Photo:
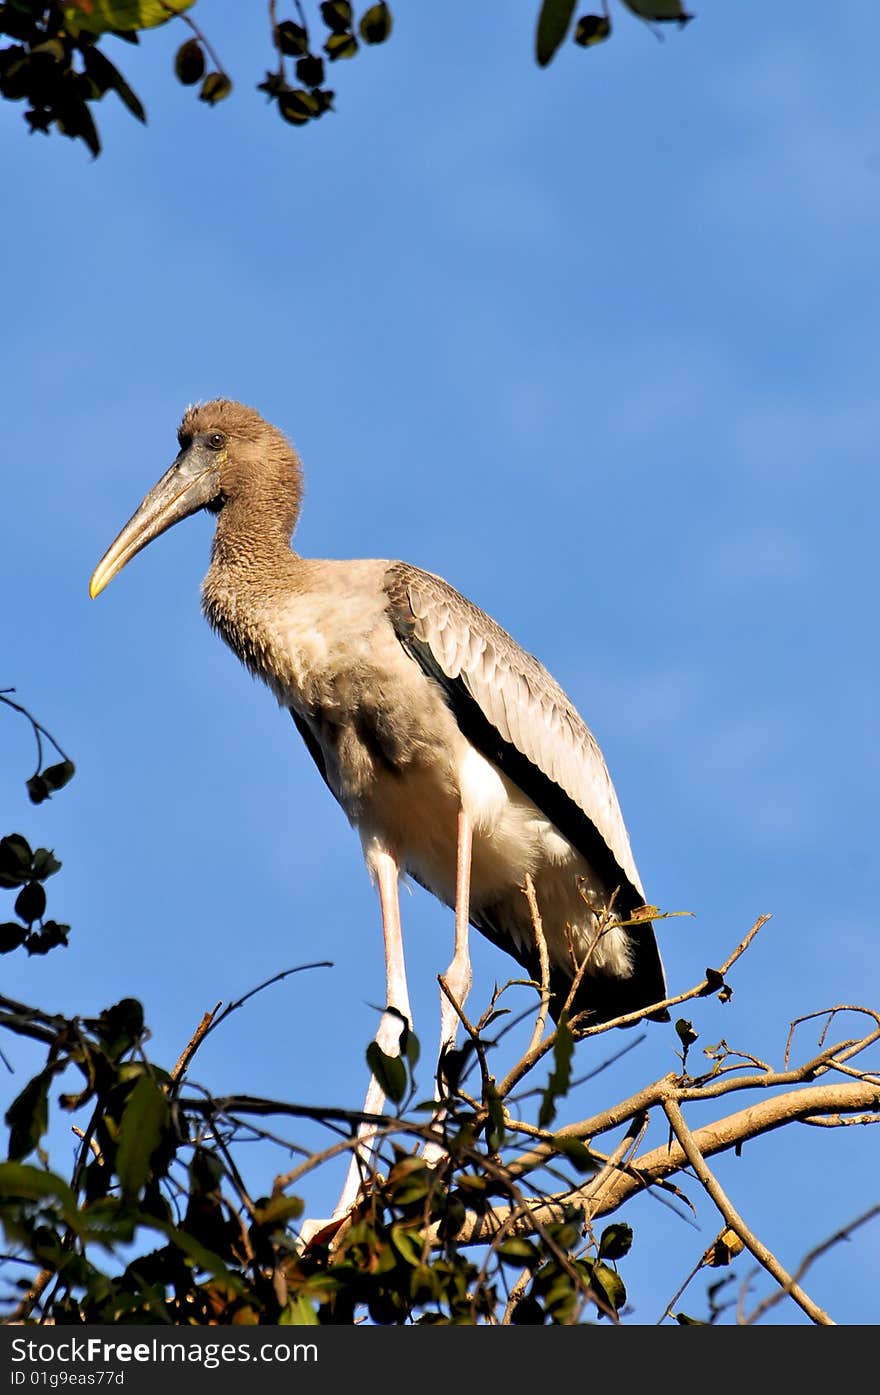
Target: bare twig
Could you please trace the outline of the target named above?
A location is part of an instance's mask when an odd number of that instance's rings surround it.
[[[543,924],[538,905],[532,876],[527,872],[523,889],[528,904],[534,931],[540,967],[540,1001],[528,1050],[532,1052],[538,1047],[542,1039],[546,1025],[550,998],[549,981],[550,977],[549,958]]]
[[[82,1141],[86,1144],[99,1163],[102,1161],[102,1154],[99,1146],[94,1137],[88,1136],[79,1126],[73,1125],[71,1127],[73,1133]]]
[[[687,991],[649,1005],[637,1011],[591,1027],[578,1027],[580,1015],[572,1020],[572,1026],[579,1040],[597,1036],[617,1027],[624,1027],[643,1020],[652,1014],[698,997],[706,996],[711,987],[707,978]],[[514,1087],[553,1046],[556,1034],[552,1034],[536,1047],[528,1051],[498,1086],[499,1094],[505,1099]],[[724,962],[718,971],[724,978],[732,966],[745,952],[762,927],[772,918],[768,915],[763,915],[758,918],[744,938]]]
[[[35,738],[37,749],[37,764],[35,773],[39,772],[43,765],[43,757],[42,736],[47,739],[65,762],[71,760],[52,735],[42,724],[38,722],[26,708],[13,700],[9,695],[17,690],[13,687],[4,689],[0,689],[0,702],[24,716],[30,724]]]
[[[216,69],[219,73],[226,74],[226,70],[216,51],[202,30],[189,14],[173,9],[169,6],[173,15],[180,18],[187,26],[208,54]]]
[[[205,1013],[171,1073],[171,1081],[177,1083],[185,1073],[199,1046],[207,1034],[222,1004],[220,1000],[213,1009]]]
[[[249,990],[239,998],[229,1003],[209,1025],[203,1035],[206,1036],[221,1025],[233,1013],[239,1009],[253,997],[268,988],[294,974],[322,967],[333,968],[333,961],[315,961],[315,962],[294,966],[276,973]]]
[[[55,1275],[55,1270],[43,1268],[11,1314],[5,1321],[8,1325],[16,1325],[26,1322]]]
[[[880,1214],[880,1203],[872,1207],[809,1251],[794,1272],[793,1278],[798,1281],[804,1276],[814,1262],[836,1245],[850,1238],[854,1232]],[[743,1325],[752,1325],[765,1315],[767,1311],[778,1303],[786,1296],[784,1290],[778,1288],[756,1305],[750,1314],[742,1317]]]
[[[773,1253],[759,1240],[730,1200],[707,1164],[683,1115],[677,1102],[669,1097],[662,1105],[677,1140],[694,1172],[728,1225],[738,1236],[758,1261],[776,1280],[784,1292],[788,1294],[817,1325],[834,1325],[834,1320],[807,1295],[797,1282],[784,1268]]]
[[[843,1112],[863,1110],[877,1101],[877,1087],[855,1083],[803,1087],[769,1098],[693,1131],[693,1139],[704,1158],[739,1147],[742,1143],[808,1116],[828,1111]],[[616,1173],[592,1208],[593,1218],[613,1213],[638,1192],[644,1191],[681,1171],[688,1160],[679,1143],[664,1144],[639,1156]],[[635,1095],[626,1103],[597,1116],[603,1123],[602,1130],[591,1130],[589,1120],[559,1130],[559,1135],[586,1138],[626,1121],[638,1111],[662,1102],[665,1094],[672,1099],[680,1098],[681,1092],[676,1090],[674,1076]],[[489,1217],[469,1215],[457,1238],[460,1244],[476,1244],[486,1239],[508,1214],[505,1207],[497,1207]],[[546,1160],[550,1149],[539,1147],[508,1165],[508,1172],[514,1169],[520,1172]],[[538,1218],[552,1218],[555,1198],[550,1197],[534,1211]]]

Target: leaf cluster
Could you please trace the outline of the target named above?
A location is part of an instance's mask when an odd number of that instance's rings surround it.
[[[233,79],[209,38],[192,16],[196,0],[50,0],[42,4],[27,0],[0,0],[0,60],[0,97],[26,103],[25,119],[31,131],[57,132],[83,142],[95,157],[102,147],[94,107],[108,92],[114,92],[137,121],[146,122],[144,106],[121,71],[107,55],[107,40],[116,39],[136,45],[144,32],[171,21],[187,27],[189,35],[176,50],[173,68],[178,83],[198,90],[198,98],[213,108],[233,92]],[[273,64],[259,85],[285,123],[302,127],[335,109],[335,90],[327,83],[327,67],[356,57],[363,48],[382,44],[392,35],[393,15],[387,0],[379,0],[356,12],[350,0],[294,0],[293,14],[280,18],[273,0],[266,11]],[[537,19],[535,54],[539,66],[547,66],[570,33],[577,46],[590,47],[609,38],[613,26],[605,0],[600,14],[585,14],[575,22],[575,0],[542,0]],[[678,0],[621,0],[628,9],[647,23],[673,21],[683,24],[690,18]]]
[[[360,1202],[342,1227],[332,1223],[304,1246],[296,1228],[304,1203],[285,1176],[277,1176],[267,1194],[251,1201],[235,1160],[237,1146],[262,1132],[246,1115],[285,1110],[283,1104],[246,1098],[236,1102],[183,1090],[183,1079],[147,1057],[143,1010],[135,999],[124,999],[94,1018],[66,1019],[0,999],[0,1026],[46,1043],[46,1062],[5,1111],[9,1159],[0,1165],[0,1219],[9,1255],[40,1270],[40,1320],[67,1323],[285,1323],[348,1324],[364,1318],[380,1324],[470,1324],[505,1320],[517,1324],[577,1322],[586,1311],[615,1319],[627,1296],[615,1263],[628,1252],[633,1237],[628,1225],[610,1224],[597,1240],[585,1237],[583,1211],[573,1204],[563,1206],[531,1236],[505,1226],[480,1250],[468,1244],[466,1230],[475,1217],[490,1220],[497,1205],[522,1213],[524,1196],[491,1141],[491,1111],[454,1098],[414,1104],[409,1118],[388,1119],[382,1171],[367,1170]],[[78,1120],[79,1152],[69,1180],[52,1167],[44,1145],[54,1113]],[[441,1111],[445,1154],[438,1164],[429,1163],[419,1148],[427,1128],[414,1116]],[[35,1306],[33,1283],[25,1278],[7,1299],[7,1317],[28,1321]],[[413,1097],[418,1046],[411,1034],[405,1070]],[[332,1112],[298,1107],[296,1112],[326,1123]],[[562,1146],[555,1161],[566,1163],[568,1150]]]
[[[577,21],[571,34],[577,0],[542,0],[535,36],[535,54],[538,65],[546,68],[570,33],[574,43],[581,47],[591,47],[608,39],[613,31],[607,0],[602,0],[602,14],[583,14]],[[621,0],[622,4],[640,19],[649,24],[676,22],[681,28],[693,18],[683,7],[680,0]]]
[[[146,121],[143,105],[117,67],[110,60],[99,43],[105,32],[112,32],[136,44],[139,6],[118,7],[131,12],[132,24],[110,23],[106,30],[83,27],[87,5],[33,4],[25,0],[6,0],[0,6],[0,36],[9,41],[0,50],[0,95],[9,100],[26,102],[25,119],[31,131],[49,132],[53,128],[69,138],[82,140],[95,157],[101,146],[92,106],[112,90],[137,120]]]
[[[45,882],[60,870],[62,863],[46,847],[33,850],[22,834],[14,833],[0,839],[0,887],[16,892],[14,911],[19,920],[0,922],[0,954],[8,953],[23,946],[28,954],[45,954],[59,945],[67,945],[70,926],[45,917],[47,902]]]

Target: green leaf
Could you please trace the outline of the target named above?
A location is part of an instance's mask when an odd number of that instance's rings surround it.
[[[232,90],[232,81],[225,73],[217,72],[211,72],[205,77],[200,90],[199,99],[211,105],[215,105],[227,97]]]
[[[603,1230],[599,1245],[599,1256],[605,1259],[615,1261],[626,1255],[632,1246],[633,1238],[632,1228],[627,1223],[614,1223]]]
[[[283,118],[291,124],[302,125],[320,114],[318,101],[314,95],[305,89],[297,89],[279,94],[278,102],[279,110]]]
[[[26,788],[31,802],[37,805],[41,804],[50,797],[51,792],[41,774],[37,773],[29,778],[26,782]]]
[[[283,1229],[288,1221],[299,1218],[302,1214],[304,1209],[304,1202],[300,1197],[281,1194],[254,1207],[254,1220],[260,1226],[272,1229]]]
[[[194,1239],[186,1230],[178,1228],[153,1216],[143,1215],[139,1219],[143,1226],[157,1231],[165,1236],[188,1259],[197,1267],[206,1271],[235,1294],[244,1295],[247,1291],[243,1282],[236,1274],[228,1269],[222,1259],[215,1253]]]
[[[132,115],[142,123],[146,124],[146,114],[142,104],[118,69],[110,62],[99,48],[92,46],[84,49],[84,67],[89,77],[96,83],[101,93],[108,90],[114,90]],[[73,777],[75,770],[73,762],[66,760],[41,771],[42,777],[52,791],[63,788]]]
[[[61,870],[62,862],[55,857],[53,852],[44,848],[40,848],[34,853],[32,865],[32,874],[35,879],[42,881]]]
[[[325,0],[320,6],[320,11],[324,22],[333,34],[342,34],[351,30],[353,18],[352,7],[348,0]]]
[[[585,15],[578,20],[573,38],[575,43],[581,46],[586,47],[600,43],[607,39],[611,32],[611,23],[607,16]]]
[[[359,31],[365,43],[370,44],[378,44],[384,42],[390,36],[392,28],[392,15],[389,6],[384,2],[371,5],[363,14],[359,23]]]
[[[426,1197],[431,1179],[430,1170],[424,1158],[408,1155],[396,1162],[389,1173],[386,1185],[388,1197],[394,1204],[401,1207],[420,1202]]]
[[[539,66],[545,67],[549,64],[567,35],[575,9],[575,0],[543,0],[536,32],[536,59]]]
[[[467,1219],[467,1214],[465,1206],[462,1200],[452,1193],[446,1200],[442,1211],[442,1215],[438,1227],[438,1236],[444,1240],[454,1240],[464,1227]]]
[[[324,80],[324,63],[320,56],[308,54],[297,61],[295,68],[297,78],[308,87],[318,87]]]
[[[34,855],[27,841],[22,835],[14,833],[0,839],[0,887],[10,888],[21,885],[30,879],[32,862]]]
[[[193,1151],[188,1170],[192,1194],[210,1194],[216,1192],[222,1182],[224,1171],[222,1162],[218,1156],[206,1149],[197,1146]]]
[[[182,85],[193,85],[199,82],[204,75],[206,66],[204,53],[198,40],[192,38],[184,43],[179,47],[175,56],[174,65],[175,75]]]
[[[59,130],[71,139],[81,139],[95,158],[100,154],[101,145],[96,126],[87,102],[74,95],[69,95],[63,106],[59,108],[56,120]]]
[[[42,955],[61,945],[67,946],[70,925],[59,923],[53,920],[48,920],[43,923],[40,932],[32,932],[28,935],[26,946],[28,955]]]
[[[87,1024],[97,1033],[109,1055],[118,1056],[128,1049],[141,1035],[144,1027],[143,1009],[138,999],[124,998],[114,1005],[104,1010],[97,1019],[89,1020]]]
[[[36,54],[45,54],[60,62],[65,57],[64,44],[58,39],[50,39],[37,44],[32,44],[29,49],[31,55]],[[5,23],[3,27],[3,32],[9,32]],[[7,17],[8,11],[4,16],[4,21]]]
[[[39,881],[29,881],[22,889],[16,899],[14,909],[19,918],[29,925],[43,916],[46,908],[46,893]]]
[[[405,1065],[399,1056],[389,1056],[380,1048],[377,1042],[372,1041],[366,1051],[366,1059],[369,1067],[387,1098],[393,1103],[400,1103],[406,1094],[407,1084],[407,1074]]]
[[[349,33],[332,33],[324,45],[324,50],[332,62],[342,59],[349,59],[355,56],[358,50],[358,44],[353,34]]]
[[[12,1199],[40,1202],[52,1199],[60,1203],[67,1219],[78,1215],[77,1201],[68,1184],[60,1177],[46,1170],[16,1161],[0,1163],[0,1193],[6,1202]]]
[[[675,1023],[675,1030],[683,1046],[687,1049],[698,1040],[698,1035],[694,1030],[692,1022],[683,1018],[679,1018]]]
[[[446,1045],[441,1049],[438,1065],[438,1074],[449,1093],[455,1093],[458,1088],[464,1074],[465,1069],[474,1054],[474,1046],[472,1041],[467,1040],[462,1046],[457,1048]]]
[[[422,1261],[424,1246],[424,1237],[411,1229],[400,1224],[392,1225],[389,1233],[392,1245],[404,1263],[411,1267],[417,1267]]]
[[[290,1299],[278,1318],[279,1326],[297,1326],[302,1325],[315,1326],[320,1325],[318,1316],[314,1306],[305,1295],[299,1294]]]
[[[541,1101],[538,1119],[539,1128],[548,1128],[552,1123],[556,1115],[556,1101],[567,1093],[571,1080],[571,1068],[574,1050],[574,1039],[566,1015],[562,1013],[557,1029],[553,1050],[554,1065]]]
[[[688,23],[694,16],[685,11],[679,0],[623,0],[624,4],[636,15],[645,20],[655,22],[677,22],[682,26]]]
[[[558,1134],[553,1136],[552,1142],[554,1149],[565,1156],[580,1174],[587,1174],[596,1172],[599,1167],[599,1161],[581,1139]]]
[[[416,1069],[420,1056],[420,1045],[419,1040],[415,1033],[407,1026],[401,1036],[401,1046],[411,1073]]]
[[[615,1271],[603,1263],[597,1263],[593,1266],[592,1275],[592,1282],[611,1308],[617,1313],[626,1301],[626,1290],[623,1282]]]
[[[489,1116],[486,1131],[486,1144],[490,1152],[497,1153],[503,1145],[505,1138],[505,1119],[503,1101],[492,1083],[486,1089],[486,1102]]]
[[[501,1261],[531,1269],[537,1268],[541,1262],[541,1252],[533,1242],[522,1236],[512,1236],[494,1248]]]
[[[546,1312],[539,1302],[534,1297],[528,1296],[517,1302],[512,1311],[510,1320],[513,1325],[544,1325],[546,1321]]]
[[[280,23],[277,27],[276,34],[278,46],[282,54],[289,56],[296,56],[307,55],[309,51],[307,31],[299,25],[289,20]]]
[[[130,1093],[121,1118],[116,1163],[116,1170],[125,1195],[132,1196],[137,1194],[148,1177],[152,1158],[162,1140],[171,1118],[167,1097],[148,1073],[144,1072]]]
[[[9,1106],[4,1118],[10,1129],[8,1152],[9,1161],[18,1162],[35,1149],[48,1126],[48,1090],[56,1070],[50,1066],[32,1079]]]
[[[709,996],[717,992],[720,1003],[725,1003],[730,1000],[733,991],[725,981],[722,974],[717,970],[708,966],[705,971],[706,985],[701,991],[700,996]]]
[[[22,944],[29,934],[27,926],[14,922],[0,923],[0,954],[12,952]]]
[[[81,32],[98,35],[111,31],[129,31],[156,27],[190,8],[195,0],[74,0],[63,7],[65,26],[75,35]]]

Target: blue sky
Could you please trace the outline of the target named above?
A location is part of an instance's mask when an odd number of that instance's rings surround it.
[[[689,1013],[701,1035],[779,1061],[790,1018],[840,1001],[878,1005],[876,655],[880,106],[875,75],[880,15],[871,0],[778,13],[757,4],[699,4],[697,21],[661,42],[621,10],[612,43],[588,53],[568,45],[545,73],[531,59],[535,4],[445,3],[398,14],[393,41],[334,71],[338,112],[302,131],[285,126],[252,88],[268,64],[261,9],[222,3],[198,8],[237,85],[233,99],[209,111],[169,76],[179,33],[170,25],[117,57],[149,109],[145,131],[109,96],[100,113],[105,152],[97,162],[66,140],[27,136],[18,108],[0,110],[5,195],[2,363],[5,476],[0,586],[13,613],[0,672],[79,764],[71,789],[38,809],[26,801],[31,737],[11,716],[0,725],[2,827],[54,847],[66,865],[50,886],[50,913],[73,924],[70,949],[33,962],[3,961],[3,991],[63,1011],[92,1011],[133,992],[145,1001],[156,1059],[173,1062],[204,1010],[286,966],[326,957],[336,965],[271,989],[206,1042],[194,1073],[211,1087],[356,1106],[366,1085],[363,1055],[383,992],[380,918],[356,840],[286,718],[209,631],[198,609],[212,523],[194,518],[149,548],[92,604],[86,584],[97,559],[175,453],[175,427],[187,402],[222,394],[249,402],[291,435],[304,459],[308,493],[296,546],[309,555],[402,557],[446,576],[544,660],[596,731],[614,778],[649,899],[696,916],[666,922],[661,943],[672,987],[685,989],[726,956],[760,912],[775,917],[733,975],[733,1003],[698,1002]],[[800,1130],[758,1142],[717,1171],[753,1227],[787,1265],[878,1199],[872,1131]],[[629,1210],[637,1245],[622,1267],[638,1321],[652,1322],[718,1228],[694,1183],[701,1231],[646,1198]],[[437,1032],[436,976],[451,956],[451,917],[417,888],[403,903],[415,1026],[429,1055]],[[880,1262],[876,1224],[819,1262],[806,1286],[842,1320],[875,1323]],[[641,1047],[584,1093],[583,1114],[676,1066],[673,1030],[654,1026]],[[479,942],[473,1004],[516,966]],[[327,1174],[306,1197],[316,1214],[333,1202],[339,1179]],[[13,1061],[21,1083],[32,1060],[22,1044]],[[700,1281],[681,1306],[700,1310]]]

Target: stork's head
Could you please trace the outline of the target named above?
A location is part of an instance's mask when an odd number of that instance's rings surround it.
[[[178,431],[179,452],[171,466],[145,498],[96,567],[89,585],[90,596],[96,597],[137,552],[176,523],[202,509],[235,515],[238,531],[268,533],[286,543],[296,523],[302,492],[301,471],[297,455],[283,434],[251,408],[227,399],[219,399],[187,408]]]

